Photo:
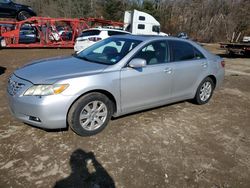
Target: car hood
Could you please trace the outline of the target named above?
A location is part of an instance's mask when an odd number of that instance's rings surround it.
[[[29,81],[33,83],[34,84],[52,84],[57,81],[64,79],[66,79],[80,76],[84,76],[88,75],[95,74],[102,72],[108,65],[99,64],[86,61],[76,58],[72,56],[73,57],[59,57],[47,59],[40,60],[27,65],[17,70],[13,73],[17,76],[21,78]]]

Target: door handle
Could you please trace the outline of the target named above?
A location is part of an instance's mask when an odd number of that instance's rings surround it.
[[[164,71],[166,73],[171,74],[172,72],[172,68],[165,68]]]
[[[207,62],[204,62],[200,65],[203,65],[201,66],[205,68],[209,65],[208,64]]]

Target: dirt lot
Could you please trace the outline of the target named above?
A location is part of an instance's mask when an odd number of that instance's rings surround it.
[[[7,77],[17,68],[32,60],[59,55],[71,54],[72,50],[49,49],[45,50],[34,49],[30,50],[22,49],[0,50],[0,66],[7,69],[0,76],[0,187],[22,187],[26,188],[31,187],[70,187],[71,182],[75,182],[75,187],[110,187],[129,188],[136,187],[140,188],[151,187],[178,188],[182,187],[237,188],[250,188],[250,59],[244,58],[226,59],[226,75],[223,87],[215,91],[213,98],[208,104],[200,106],[187,102],[183,102],[127,116],[112,120],[107,128],[100,134],[90,137],[79,137],[71,131],[63,131],[49,132],[26,125],[13,119],[8,110],[5,92]],[[207,48],[216,53],[224,53],[218,49],[218,45],[206,45]]]

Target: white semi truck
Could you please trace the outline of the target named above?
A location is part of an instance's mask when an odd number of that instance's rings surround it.
[[[134,11],[125,11],[124,18],[124,25],[123,30],[125,31],[117,30],[113,29],[113,27],[109,27],[108,28],[113,30],[108,31],[107,28],[94,28],[83,31],[83,33],[86,32],[84,36],[79,36],[76,40],[74,47],[74,51],[77,53],[86,48],[101,40],[102,40],[111,36],[114,34],[124,34],[145,35],[157,35],[168,36],[166,33],[160,32],[160,24],[154,17],[147,13],[136,10],[132,10]],[[100,32],[95,32],[98,30]],[[113,33],[112,35],[108,33]],[[96,40],[91,40],[93,39],[98,39]]]
[[[132,10],[134,11],[125,11],[124,20],[124,30],[129,32],[133,34],[140,35],[160,35],[167,36],[167,34],[162,32],[160,32],[160,24],[154,17],[147,13],[136,10]]]

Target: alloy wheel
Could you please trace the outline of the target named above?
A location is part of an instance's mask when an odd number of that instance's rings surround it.
[[[201,101],[205,102],[206,101],[210,98],[212,91],[212,86],[210,82],[208,80],[206,83],[205,81],[201,87],[200,92],[199,96],[200,94],[200,97]]]
[[[107,107],[103,102],[99,101],[92,101],[82,108],[79,118],[80,124],[85,130],[92,131],[97,129],[103,125],[103,124],[106,120],[108,113]]]

